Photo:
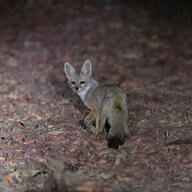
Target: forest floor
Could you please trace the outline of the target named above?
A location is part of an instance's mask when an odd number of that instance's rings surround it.
[[[13,10],[0,15],[0,147],[0,192],[59,192],[70,191],[137,192],[179,192],[192,190],[192,85],[191,81],[192,67],[192,28],[181,28],[164,20],[154,16],[150,11],[141,7],[113,5],[98,7],[91,6],[77,7],[60,5],[50,8],[35,11],[21,10]],[[63,70],[63,65],[66,60],[79,69],[86,59],[90,59],[93,66],[93,75],[101,84],[116,83],[127,92],[129,116],[128,123],[131,135],[118,150],[108,148],[105,140],[96,141],[93,135],[80,124],[87,111],[80,100],[69,88]]]

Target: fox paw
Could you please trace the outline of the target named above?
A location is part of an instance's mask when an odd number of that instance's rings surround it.
[[[101,138],[101,137],[100,133],[97,133],[96,131],[95,138],[98,142]]]
[[[100,139],[99,135],[95,135],[96,142],[97,141],[101,140]]]

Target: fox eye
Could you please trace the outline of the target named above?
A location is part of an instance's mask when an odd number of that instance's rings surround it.
[[[74,81],[72,81],[71,84],[74,85],[77,83]]]
[[[85,81],[81,81],[80,83],[81,85],[85,84]]]

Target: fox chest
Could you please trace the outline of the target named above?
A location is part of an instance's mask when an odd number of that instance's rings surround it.
[[[86,101],[87,93],[89,89],[89,87],[84,90],[78,93],[79,96],[83,102],[85,106],[89,108],[90,109],[91,108]]]

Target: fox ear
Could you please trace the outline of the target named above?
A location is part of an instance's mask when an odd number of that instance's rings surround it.
[[[86,60],[83,65],[81,69],[81,72],[85,74],[87,76],[91,76],[92,72],[92,66],[90,60]]]
[[[72,77],[75,72],[75,71],[74,67],[70,64],[71,63],[65,62],[64,66],[64,70],[67,77],[69,79]]]

